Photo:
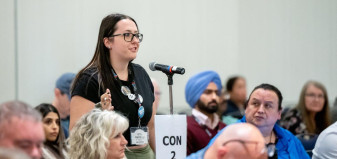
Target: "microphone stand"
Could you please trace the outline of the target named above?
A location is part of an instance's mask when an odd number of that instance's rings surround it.
[[[186,69],[173,66],[169,66],[158,64],[157,64],[154,62],[153,62],[149,64],[149,67],[152,71],[159,70],[166,74],[168,78],[169,91],[170,109],[170,114],[173,115],[173,97],[172,92],[173,78],[174,73],[183,74],[185,73],[185,70]],[[156,66],[157,65],[159,66]]]
[[[168,78],[169,92],[170,107],[170,114],[173,115],[173,97],[172,92],[173,78],[172,79],[173,75],[173,74],[166,73],[166,74]]]

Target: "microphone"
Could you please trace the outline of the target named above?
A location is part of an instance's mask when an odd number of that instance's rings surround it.
[[[180,67],[166,65],[155,63],[157,62],[152,62],[149,64],[149,68],[153,71],[159,70],[160,71],[164,72],[166,74],[175,74],[173,73],[183,74],[185,73],[185,69]]]

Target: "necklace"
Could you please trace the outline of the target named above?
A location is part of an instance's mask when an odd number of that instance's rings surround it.
[[[271,131],[269,139],[269,143],[268,140],[268,138],[265,138],[266,145],[267,144],[271,144],[273,135],[273,131]]]
[[[269,143],[271,143],[273,134],[273,131],[271,131],[270,139]]]
[[[114,78],[118,83],[120,85],[122,94],[128,97],[129,100],[134,101],[137,105],[138,103],[139,108],[138,109],[139,125],[140,127],[140,119],[144,116],[145,112],[143,105],[142,107],[143,100],[142,96],[139,94],[138,93],[137,87],[135,82],[134,77],[133,70],[131,64],[129,64],[128,69],[128,77],[131,79],[128,81],[133,81],[131,82],[134,92],[134,94],[133,94],[128,86],[123,85],[117,74],[113,68],[112,66],[111,68]]]

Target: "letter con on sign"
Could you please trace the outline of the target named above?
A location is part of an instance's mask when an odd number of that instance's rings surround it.
[[[163,143],[165,146],[172,145],[181,145],[181,139],[182,141],[181,136],[164,136],[163,139]]]

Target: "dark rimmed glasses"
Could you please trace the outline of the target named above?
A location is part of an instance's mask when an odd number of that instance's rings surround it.
[[[109,37],[112,37],[119,36],[123,35],[124,36],[124,40],[127,42],[131,42],[135,36],[138,40],[140,44],[141,41],[142,43],[143,38],[143,34],[139,33],[134,33],[136,34],[130,33],[124,33],[122,34],[116,34]]]
[[[268,157],[274,157],[274,156],[276,153],[276,148],[274,144],[270,144],[266,145],[264,144],[266,143],[254,141],[247,141],[236,139],[232,139],[234,140],[229,140],[224,143],[223,142],[223,146],[231,142],[238,142],[243,145],[245,149],[250,155],[254,155],[255,154],[250,154],[250,152],[246,144],[250,144],[255,146],[255,149],[254,149],[258,154],[255,155],[259,156],[264,155],[266,152]]]

